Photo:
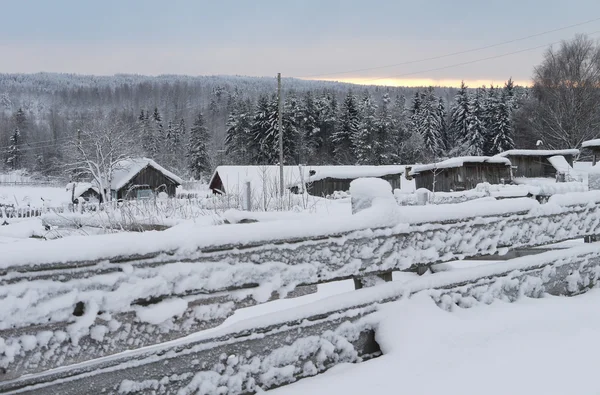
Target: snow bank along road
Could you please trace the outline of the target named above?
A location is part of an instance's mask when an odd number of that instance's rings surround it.
[[[518,303],[508,304],[498,301],[489,306],[477,306],[471,309],[456,309],[450,313],[437,308],[430,298],[419,297],[393,304],[381,309],[376,339],[384,355],[361,364],[341,364],[323,374],[272,391],[272,395],[295,395],[299,394],[326,395],[334,394],[353,395],[375,394],[382,395],[396,395],[400,394],[423,395],[439,394],[450,395],[521,395],[530,394],[563,395],[567,394],[598,395],[598,386],[592,378],[597,376],[597,356],[600,351],[600,317],[598,310],[600,291],[595,289],[586,294],[570,298],[550,297],[539,299],[521,299]]]
[[[255,302],[266,301],[274,290],[284,294],[296,285],[401,270],[467,256],[494,253],[505,247],[532,246],[600,233],[600,216],[597,207],[600,195],[592,192],[552,197],[545,206],[531,200],[488,201],[448,207],[403,208],[381,204],[338,222],[332,220],[288,223],[234,225],[192,234],[189,228],[174,228],[161,234],[125,235],[129,244],[111,236],[100,236],[110,247],[86,246],[90,239],[81,239],[81,248],[65,254],[63,241],[43,243],[44,250],[26,254],[9,245],[4,252],[11,259],[0,263],[0,301],[0,361],[5,371],[0,390],[19,390],[45,393],[80,393],[81,388],[142,391],[155,387],[165,393],[188,388],[191,394],[212,383],[219,387],[225,382],[230,393],[267,388],[314,374],[342,361],[354,362],[379,354],[379,348],[372,338],[377,326],[372,314],[382,304],[426,289],[441,307],[466,306],[498,297],[512,300],[521,295],[574,294],[595,284],[598,249],[594,244],[566,252],[551,252],[503,264],[454,273],[441,273],[398,288],[398,284],[383,284],[322,303],[280,313],[265,320],[250,320],[209,337],[197,336],[52,371],[16,379],[21,373],[31,373],[172,339],[218,324],[234,310],[240,298],[252,297]],[[250,290],[227,291],[252,286]],[[124,255],[131,249],[135,256]]]

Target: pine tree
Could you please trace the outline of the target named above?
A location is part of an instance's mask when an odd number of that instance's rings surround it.
[[[466,150],[465,154],[469,155],[480,156],[485,155],[486,151],[486,138],[485,131],[482,120],[483,110],[480,101],[480,97],[477,95],[471,99],[469,103],[468,122],[468,138],[466,144]]]
[[[483,113],[482,119],[485,132],[485,155],[493,155],[497,153],[493,148],[495,135],[497,134],[496,126],[496,119],[498,111],[498,102],[497,91],[492,84],[487,90],[485,98],[483,99],[484,103],[482,107]]]
[[[447,149],[450,145],[448,134],[446,119],[447,114],[445,105],[442,96],[438,98],[437,112],[437,116],[439,120],[440,149],[439,149],[443,151]]]
[[[16,128],[12,135],[10,139],[10,145],[8,151],[8,156],[6,160],[6,164],[12,169],[14,170],[18,169],[21,164],[21,151],[20,147],[21,143],[21,135],[19,129],[20,128]]]
[[[375,128],[376,126],[376,134],[374,140],[374,165],[394,164],[392,151],[392,147],[390,147],[390,139],[393,134],[393,122],[389,107],[391,100],[388,94],[386,92],[382,97],[382,99],[376,119]]]
[[[340,124],[338,129],[332,134],[331,138],[334,148],[334,158],[336,163],[349,165],[354,164],[356,159],[354,153],[353,141],[359,130],[359,110],[357,100],[351,91],[349,91],[342,105],[340,117]]]
[[[232,110],[226,122],[227,132],[225,142],[226,148],[226,152],[232,163],[245,165],[253,163],[251,159],[255,156],[253,153],[253,140],[250,134],[252,123],[250,108],[243,102],[238,102],[233,104]]]
[[[211,167],[208,152],[209,132],[205,125],[203,114],[199,112],[190,130],[188,158],[188,166],[194,178],[198,180],[202,180],[208,177]]]
[[[491,154],[497,154],[514,148],[514,143],[512,137],[512,127],[511,120],[510,99],[504,91],[497,103],[497,109],[496,113],[495,126],[494,128],[495,132],[492,143]]]
[[[318,120],[319,116],[319,112],[311,91],[307,91],[300,105],[300,107],[293,115],[298,126],[299,140],[299,163],[312,163],[316,164],[320,163],[322,159],[319,154],[319,150],[322,144],[319,124]]]
[[[376,117],[377,107],[368,91],[366,91],[361,101],[359,108],[360,118],[361,118],[357,132],[353,137],[354,156],[356,157],[358,164],[365,165],[372,165],[376,163],[377,159],[376,160],[375,150],[377,134],[377,126]]]
[[[455,97],[455,102],[451,114],[451,122],[449,126],[449,131],[450,135],[449,138],[454,146],[464,144],[468,139],[468,135],[469,125],[468,121],[469,115],[469,99],[466,86],[463,81],[460,88]]]
[[[438,100],[435,96],[432,88],[430,87],[421,99],[421,103],[417,118],[420,123],[418,129],[423,139],[424,145],[434,159],[436,157],[443,151],[443,144],[441,132],[442,123],[438,108]]]

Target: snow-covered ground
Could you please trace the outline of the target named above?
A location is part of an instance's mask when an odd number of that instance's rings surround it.
[[[598,394],[598,388],[593,379],[597,373],[596,356],[600,349],[600,316],[597,311],[600,300],[600,290],[596,289],[582,295],[570,298],[549,296],[542,299],[523,299],[513,304],[497,301],[492,304],[447,312],[437,307],[430,297],[424,295],[389,304],[380,314],[382,320],[375,336],[385,355],[363,363],[339,365],[321,375],[267,392],[274,395],[319,394],[361,395],[366,394],[390,395],[405,394],[484,395],[529,394]]]
[[[18,206],[45,207],[57,207],[70,203],[70,195],[65,188],[57,187],[35,186],[10,186],[2,185],[0,188],[0,204],[6,204]]]

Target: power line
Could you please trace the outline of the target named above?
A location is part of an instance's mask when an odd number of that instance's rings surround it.
[[[479,51],[503,45],[521,41],[536,37],[563,30],[588,24],[593,22],[600,21],[600,18],[595,18],[587,21],[542,32],[498,43],[476,48],[451,53],[432,57],[398,63],[382,66],[371,67],[367,68],[320,74],[316,74],[305,76],[299,78],[308,78],[344,74],[375,70],[411,64],[440,59],[457,55]]]
[[[440,67],[400,74],[392,76],[381,77],[365,80],[361,82],[366,83],[385,79],[389,79],[413,75],[429,72],[443,70],[447,69],[494,59],[534,50],[542,48],[546,48],[552,45],[558,44],[562,41],[557,41],[545,44],[516,51],[506,53],[492,56],[454,64],[449,65]],[[596,31],[591,33],[587,34],[591,36],[600,33],[600,31]]]

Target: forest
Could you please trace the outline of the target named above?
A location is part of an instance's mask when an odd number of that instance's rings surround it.
[[[531,87],[515,86],[509,76],[504,84],[498,86],[449,88],[443,87],[406,88],[356,85],[341,83],[283,78],[282,112],[285,164],[406,164],[423,163],[459,155],[493,155],[512,148],[534,148],[539,140],[546,148],[574,148],[586,139],[596,137],[600,128],[600,111],[598,107],[600,76],[600,46],[586,36],[547,50],[542,63],[534,69]],[[110,130],[113,149],[119,150],[121,156],[141,155],[149,157],[189,179],[205,180],[216,166],[223,164],[278,164],[278,109],[275,77],[209,76],[197,77],[169,75],[154,77],[134,75],[97,76],[40,73],[36,74],[0,74],[0,170],[23,169],[48,176],[70,179],[84,149],[100,144],[94,138]]]

